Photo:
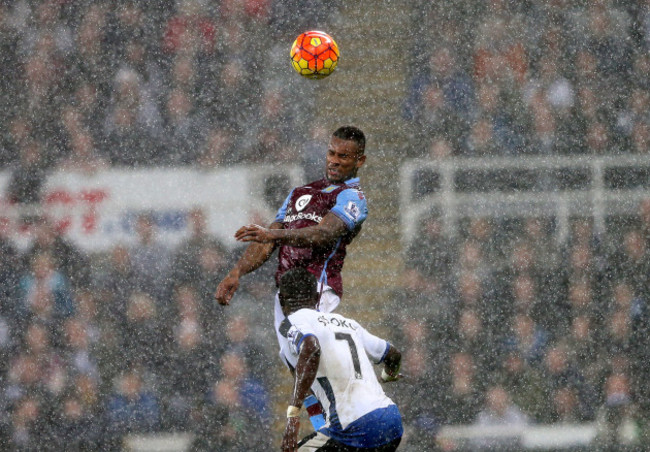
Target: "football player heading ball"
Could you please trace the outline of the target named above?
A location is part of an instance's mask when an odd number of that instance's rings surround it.
[[[296,267],[304,267],[318,279],[319,289],[319,310],[330,313],[339,305],[342,292],[341,272],[346,254],[346,247],[359,232],[367,214],[367,206],[365,197],[359,186],[358,170],[365,162],[365,134],[355,126],[344,126],[337,129],[331,137],[326,155],[325,178],[292,190],[278,211],[275,219],[268,228],[253,224],[242,227],[236,231],[235,237],[238,241],[250,243],[239,260],[217,287],[215,297],[220,304],[227,305],[238,288],[240,277],[255,270],[268,260],[275,248],[279,246],[276,286],[285,272]],[[276,293],[274,309],[274,327],[279,343],[283,340],[278,328],[285,317]],[[316,430],[323,421],[322,416],[318,414],[320,407],[314,406],[311,420]]]
[[[237,241],[250,243],[241,257],[217,287],[215,297],[220,304],[227,305],[238,288],[240,277],[257,269],[270,257],[275,248],[279,247],[276,285],[287,270],[296,267],[304,267],[318,279],[320,296],[320,311],[331,312],[338,306],[343,291],[341,273],[348,245],[359,232],[368,212],[365,197],[359,186],[357,172],[365,162],[365,136],[361,130],[353,126],[344,126],[337,129],[331,137],[326,155],[325,178],[293,189],[278,211],[274,221],[267,227],[252,224],[241,227],[235,234]],[[278,335],[278,328],[284,317],[276,294],[275,301],[275,330]]]

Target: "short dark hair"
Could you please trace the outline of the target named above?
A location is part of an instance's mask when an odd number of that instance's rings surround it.
[[[286,272],[281,276],[279,286],[279,296],[280,302],[283,307],[295,308],[307,305],[317,300],[318,296],[317,281],[315,276],[302,267],[296,267]]]
[[[354,126],[340,126],[333,134],[333,136],[347,141],[354,141],[358,145],[359,149],[359,154],[363,154],[365,150],[366,138],[364,133],[358,128]]]

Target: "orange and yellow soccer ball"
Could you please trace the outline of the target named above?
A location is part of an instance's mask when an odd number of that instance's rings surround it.
[[[334,71],[338,63],[339,53],[338,47],[334,40],[327,33],[320,31],[308,31],[299,35],[292,45],[290,54],[292,67],[301,75],[308,78],[319,79],[326,77]]]

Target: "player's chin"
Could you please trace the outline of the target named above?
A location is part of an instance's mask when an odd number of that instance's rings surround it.
[[[339,183],[343,181],[345,179],[341,175],[337,173],[338,174],[333,175],[327,172],[326,177],[329,182],[335,183]]]

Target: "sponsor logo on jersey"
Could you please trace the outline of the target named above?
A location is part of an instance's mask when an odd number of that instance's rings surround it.
[[[295,208],[297,212],[301,211],[308,205],[312,198],[312,195],[308,194],[307,194],[298,198],[296,202],[295,203]]]
[[[348,217],[355,221],[359,218],[361,212],[357,204],[350,200],[344,209],[344,210]]]
[[[323,217],[315,214],[316,213],[307,213],[299,212],[301,213],[286,216],[284,220],[284,223],[290,223],[294,221],[305,219],[315,221],[316,223],[320,223],[322,221]]]

